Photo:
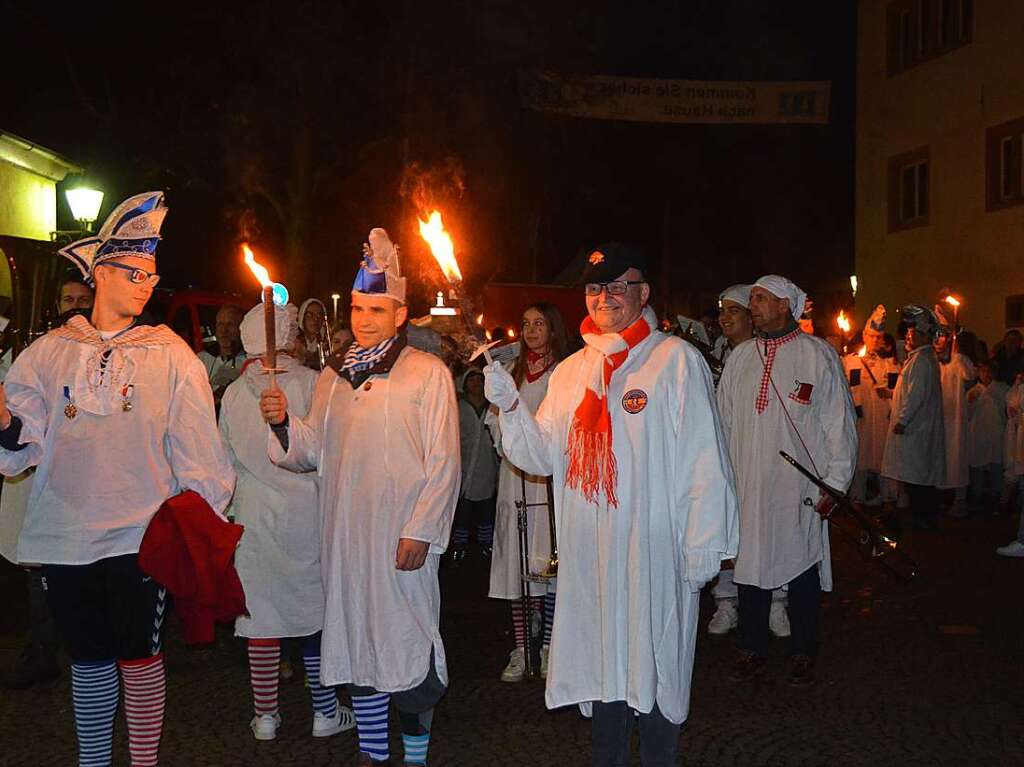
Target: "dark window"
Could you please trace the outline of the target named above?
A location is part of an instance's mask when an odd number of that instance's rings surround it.
[[[927,225],[929,217],[930,181],[930,156],[928,147],[924,147],[889,159],[889,231],[894,232],[910,228]]]
[[[888,53],[887,72],[891,76],[971,42],[972,18],[972,0],[895,0],[888,5],[887,20]]]
[[[986,133],[986,206],[989,211],[1024,203],[1024,117],[989,128]]]
[[[1024,295],[1012,295],[1005,298],[1005,327],[1024,327]]]

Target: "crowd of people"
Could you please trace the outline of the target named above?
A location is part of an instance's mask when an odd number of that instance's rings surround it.
[[[828,521],[835,499],[780,459],[783,450],[824,483],[873,513],[896,535],[937,531],[940,514],[1006,513],[1024,497],[1024,354],[1019,331],[1009,330],[990,356],[978,340],[953,326],[938,306],[907,304],[890,336],[885,307],[876,307],[848,355],[808,329],[808,296],[790,280],[776,274],[724,288],[706,349],[666,332],[650,306],[649,269],[642,248],[610,242],[594,249],[578,282],[588,315],[576,335],[550,303],[534,302],[523,310],[518,346],[505,361],[477,362],[422,350],[411,332],[398,251],[382,228],[371,230],[352,291],[350,326],[332,331],[320,300],[273,307],[276,359],[268,369],[265,308],[222,307],[216,318],[215,342],[197,356],[169,328],[139,319],[157,281],[155,252],[166,208],[159,192],[122,202],[96,235],[62,250],[81,272],[59,289],[64,322],[8,363],[0,393],[1,553],[26,567],[32,626],[30,642],[8,685],[21,688],[58,675],[57,637],[71,658],[72,698],[81,765],[110,765],[114,721],[123,689],[132,765],[156,765],[164,713],[163,622],[174,595],[150,570],[153,527],[173,524],[194,553],[237,541],[230,576],[203,583],[216,596],[237,581],[246,605],[229,613],[249,655],[253,738],[272,741],[282,725],[277,690],[290,645],[299,649],[310,694],[313,738],[357,729],[360,765],[389,764],[391,711],[397,712],[405,765],[426,765],[435,708],[448,687],[449,669],[439,625],[441,555],[456,569],[474,554],[489,564],[488,596],[507,601],[512,647],[500,680],[519,683],[530,670],[534,635],[549,708],[577,705],[592,722],[592,764],[627,764],[631,729],[639,727],[642,764],[673,765],[689,703],[700,594],[709,583],[716,605],[708,633],[738,632],[740,650],[730,675],[737,684],[767,672],[769,635],[789,637],[788,684],[813,685],[819,648],[821,592],[833,588]],[[998,554],[1024,557],[1024,527]]]

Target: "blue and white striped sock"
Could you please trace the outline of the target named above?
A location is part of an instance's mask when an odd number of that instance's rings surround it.
[[[111,763],[114,719],[118,708],[120,678],[115,660],[100,661],[81,661],[72,663],[72,694],[76,729],[79,745],[79,767],[108,767]]]
[[[551,641],[554,615],[555,611],[556,593],[550,591],[545,594],[544,601],[544,618],[543,647],[550,647]]]
[[[320,682],[320,664],[321,658],[319,654],[307,654],[304,647],[303,661],[306,672],[306,676],[311,695],[314,712],[318,712],[328,718],[333,718],[337,711],[337,699],[335,691],[332,687],[323,687]]]
[[[469,528],[455,527],[453,531],[452,542],[453,546],[459,546],[464,547],[468,544],[469,538]]]
[[[389,742],[390,693],[377,693],[365,696],[351,695],[356,720],[360,751],[367,754],[375,761],[386,761],[390,758]]]
[[[477,541],[480,546],[492,546],[493,544],[494,524],[487,524],[485,525],[479,525],[477,529]]]
[[[417,765],[427,765],[427,755],[430,738],[430,732],[428,731],[419,735],[402,734],[403,745],[404,749],[404,759],[406,764]]]

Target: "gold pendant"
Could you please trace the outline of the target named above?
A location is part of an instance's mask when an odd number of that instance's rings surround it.
[[[64,411],[66,418],[70,419],[74,419],[77,414],[77,407],[73,404],[69,404],[65,406]]]
[[[122,403],[122,410],[125,412],[130,412],[132,409],[132,403],[130,400],[124,399]]]

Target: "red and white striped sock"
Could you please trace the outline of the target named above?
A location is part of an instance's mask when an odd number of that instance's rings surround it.
[[[253,692],[255,712],[257,716],[267,714],[273,715],[278,713],[278,693],[280,662],[280,639],[248,639],[248,650],[251,684]]]
[[[525,648],[525,635],[526,629],[523,603],[521,599],[516,599],[511,601],[511,608],[514,640],[517,648]],[[544,597],[539,596],[530,598],[533,615],[542,614],[544,606]]]
[[[124,700],[128,729],[130,754],[132,767],[155,767],[158,762],[158,754],[164,716],[166,691],[163,657],[162,653],[139,660],[118,660],[124,688]]]

